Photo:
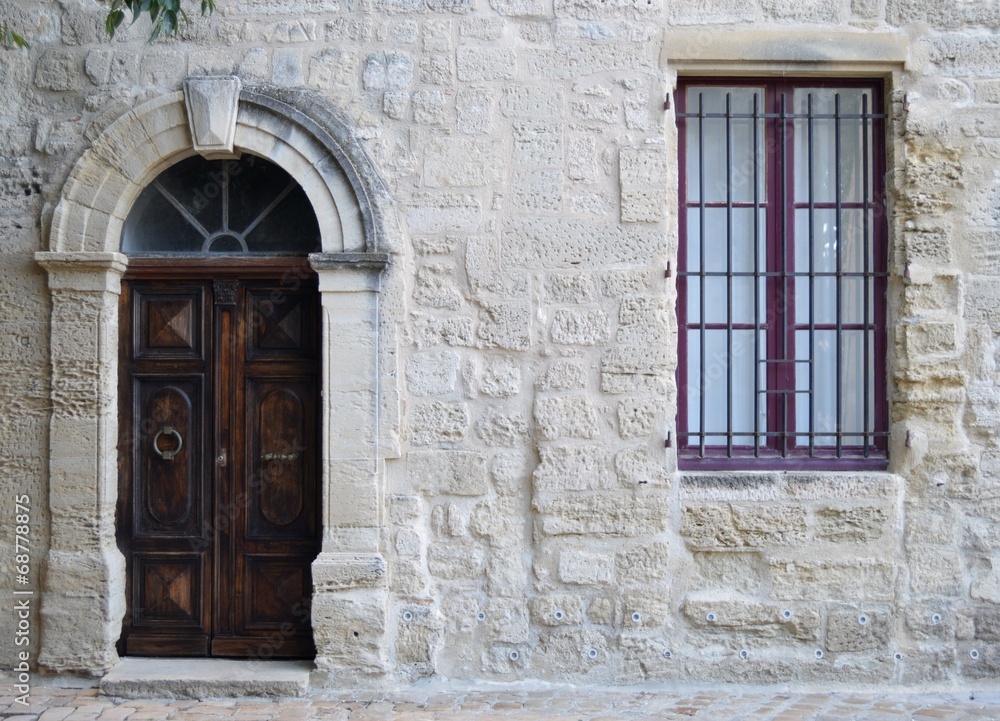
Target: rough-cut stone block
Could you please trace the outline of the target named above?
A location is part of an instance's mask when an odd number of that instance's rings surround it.
[[[846,508],[822,508],[815,513],[815,535],[817,539],[839,542],[865,542],[881,538],[885,531],[889,514],[888,509],[870,506]]]
[[[693,554],[697,573],[691,587],[698,591],[714,591],[737,592],[749,596],[759,595],[763,582],[763,554],[755,552],[699,552]]]
[[[558,360],[551,363],[539,377],[537,383],[537,388],[542,391],[559,390],[572,390],[583,389],[587,384],[586,371],[579,362],[570,360]]]
[[[652,484],[664,484],[667,480],[667,473],[661,462],[651,456],[645,448],[621,450],[615,457],[615,469],[621,484],[625,486]]]
[[[64,91],[78,90],[85,86],[83,64],[73,53],[55,50],[49,50],[43,54],[38,63],[35,74],[35,85],[42,90]]]
[[[562,88],[552,85],[519,85],[511,87],[504,88],[500,97],[500,112],[507,117],[515,117],[534,118],[550,116],[558,117],[562,115],[565,102],[565,96]]]
[[[853,652],[885,648],[890,638],[892,618],[889,613],[876,611],[852,609],[830,610],[828,616],[826,634],[826,647],[828,651]]]
[[[455,271],[452,266],[444,264],[430,264],[418,268],[414,278],[413,299],[416,303],[429,307],[456,310],[462,306],[462,295],[457,286],[455,279]]]
[[[608,461],[608,453],[602,446],[590,445],[555,446],[546,444],[539,447],[541,462],[533,473],[535,488],[539,491],[591,490],[610,487],[610,481],[607,469]]]
[[[644,586],[648,584],[663,581],[668,578],[669,547],[666,543],[655,542],[647,545],[637,546],[618,552],[615,556],[615,565],[618,583],[626,585]]]
[[[479,545],[459,544],[451,541],[446,543],[432,543],[428,549],[428,568],[433,575],[439,578],[447,580],[478,579],[483,575],[485,560],[485,552]]]
[[[490,625],[491,633],[496,641],[503,643],[524,643],[528,641],[530,636],[530,627],[528,610],[524,601],[519,599],[509,599],[497,598],[489,601],[484,608],[486,619]]]
[[[913,593],[922,596],[932,595],[954,596],[961,592],[964,585],[964,565],[956,549],[945,547],[920,545],[909,548],[908,556],[910,571],[910,588]]]
[[[566,550],[559,555],[558,572],[559,580],[565,583],[584,585],[597,585],[613,583],[615,579],[615,566],[614,557],[609,554],[602,554],[592,549],[587,550]]]
[[[477,229],[481,221],[482,208],[480,202],[475,196],[467,195],[444,194],[442,195],[424,195],[415,199],[405,212],[407,223],[411,232],[430,234],[443,232],[472,231]]]
[[[589,398],[582,396],[570,397],[544,398],[536,399],[534,413],[536,424],[543,438],[551,440],[562,438],[595,438],[599,436],[598,414]]]
[[[655,424],[664,422],[665,418],[666,404],[664,400],[657,398],[631,398],[620,401],[618,407],[618,416],[619,434],[624,439],[641,438],[648,437],[654,430]]]
[[[580,596],[572,594],[554,594],[535,597],[530,603],[532,621],[537,624],[547,626],[575,625],[583,622],[582,600]]]
[[[593,280],[590,276],[582,274],[558,273],[546,275],[545,284],[546,297],[550,302],[561,303],[586,303],[596,300],[596,293]]]
[[[414,64],[412,59],[408,54],[397,52],[386,52],[382,53],[371,53],[364,59],[363,76],[363,83],[366,90],[401,90],[407,88],[413,77]]]
[[[659,533],[665,529],[668,516],[666,496],[658,494],[604,491],[582,493],[571,496],[536,499],[534,506],[540,515],[540,531],[547,536],[570,535],[592,535],[635,536]]]
[[[491,140],[463,139],[448,137],[434,137],[427,145],[424,156],[424,182],[429,187],[479,187],[500,181],[502,173],[501,147]]]
[[[447,394],[454,390],[457,381],[459,360],[458,355],[450,350],[440,352],[415,354],[407,359],[406,368],[407,387],[413,395],[420,396]]]
[[[466,82],[508,80],[514,79],[516,72],[516,54],[513,48],[461,47],[457,51],[457,69],[459,79]]]
[[[513,162],[519,167],[527,166],[542,167],[561,167],[563,160],[563,129],[561,123],[532,120],[518,120],[512,124],[514,141]]]
[[[489,408],[483,412],[476,423],[476,430],[478,435],[487,445],[502,447],[513,447],[523,442],[528,432],[528,421],[524,413],[520,411]]]
[[[557,18],[567,17],[582,20],[592,20],[600,18],[615,18],[626,17],[636,19],[654,17],[658,17],[662,9],[662,0],[613,0],[609,2],[601,0],[555,0],[554,10]]]
[[[525,302],[493,302],[483,304],[478,335],[484,347],[496,347],[511,350],[527,350],[530,344],[531,332],[531,307]]]
[[[466,318],[421,318],[414,323],[414,332],[417,345],[421,347],[444,344],[452,346],[472,346],[474,342],[473,320]]]
[[[600,309],[560,309],[555,313],[551,330],[552,340],[557,343],[567,345],[595,345],[606,342],[610,335],[609,321],[604,311]]]
[[[495,93],[482,88],[461,88],[458,93],[456,99],[456,112],[458,129],[462,132],[473,134],[488,134],[494,129]]]
[[[768,564],[773,597],[778,599],[799,600],[855,600],[890,601],[894,599],[898,565],[892,562],[868,558],[851,559],[805,560],[794,558],[789,560],[771,559]]]
[[[667,203],[668,158],[661,148],[654,147],[649,149],[623,148],[620,152],[621,216],[623,222],[659,222],[665,218]]]
[[[655,255],[662,252],[662,234],[650,226],[622,226],[560,218],[514,218],[505,227],[502,250],[502,262],[509,267],[526,268],[579,269],[600,267],[610,264],[645,264]]]
[[[427,445],[437,443],[453,443],[463,440],[467,432],[470,420],[468,407],[463,403],[432,402],[415,405],[410,421],[412,443],[419,445]]]
[[[503,398],[517,395],[521,389],[522,381],[521,366],[515,359],[507,357],[487,358],[478,380],[478,391],[485,395],[497,398]]]
[[[562,172],[557,170],[516,171],[511,184],[512,205],[514,209],[529,214],[545,214],[558,212],[562,206],[564,179]]]
[[[408,456],[408,472],[413,488],[426,495],[448,495],[479,496],[485,494],[489,488],[488,475],[488,461],[486,456],[479,453],[464,451],[412,451]]]

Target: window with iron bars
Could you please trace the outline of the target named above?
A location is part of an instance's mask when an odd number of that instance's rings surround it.
[[[679,339],[678,465],[683,469],[876,469],[886,467],[887,430],[886,341],[887,224],[884,210],[885,120],[880,80],[750,79],[681,79],[676,93],[680,178],[678,305]]]

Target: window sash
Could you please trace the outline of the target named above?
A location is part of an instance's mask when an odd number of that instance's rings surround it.
[[[746,467],[746,459],[756,459],[752,466],[866,468],[885,467],[887,431],[885,294],[887,234],[884,210],[884,119],[880,81],[752,80],[742,83],[726,79],[682,79],[676,92],[680,165],[680,235],[678,287],[679,343],[679,461],[682,467]],[[721,236],[724,246],[708,241]]]

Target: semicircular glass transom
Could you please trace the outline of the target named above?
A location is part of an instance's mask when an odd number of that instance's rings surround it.
[[[257,156],[245,154],[238,160],[209,160],[196,156],[177,163],[161,173],[140,193],[124,224],[121,250],[128,254],[164,254],[205,255],[238,254],[302,255],[320,250],[320,232],[315,213],[302,187],[282,168]]]

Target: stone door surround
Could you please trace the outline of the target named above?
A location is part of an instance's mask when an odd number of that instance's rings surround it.
[[[242,86],[236,77],[188,78],[184,92],[173,92],[128,110],[103,130],[74,165],[54,212],[48,251],[36,253],[36,260],[47,270],[52,300],[51,336],[52,400],[49,446],[51,536],[42,591],[40,665],[48,670],[100,674],[120,661],[115,649],[125,608],[125,563],[115,541],[118,441],[118,301],[129,258],[119,252],[122,225],[136,196],[162,169],[197,152],[209,158],[232,157],[247,151],[279,164],[303,186],[315,210],[321,228],[322,252],[310,256],[322,297],[322,423],[323,545],[314,567],[313,621],[317,669],[335,676],[383,673],[386,667],[386,564],[382,553],[383,459],[392,445],[379,441],[389,424],[382,399],[395,397],[393,374],[379,371],[386,341],[379,333],[381,278],[390,261],[385,244],[389,195],[346,120],[319,98],[307,92]]]

